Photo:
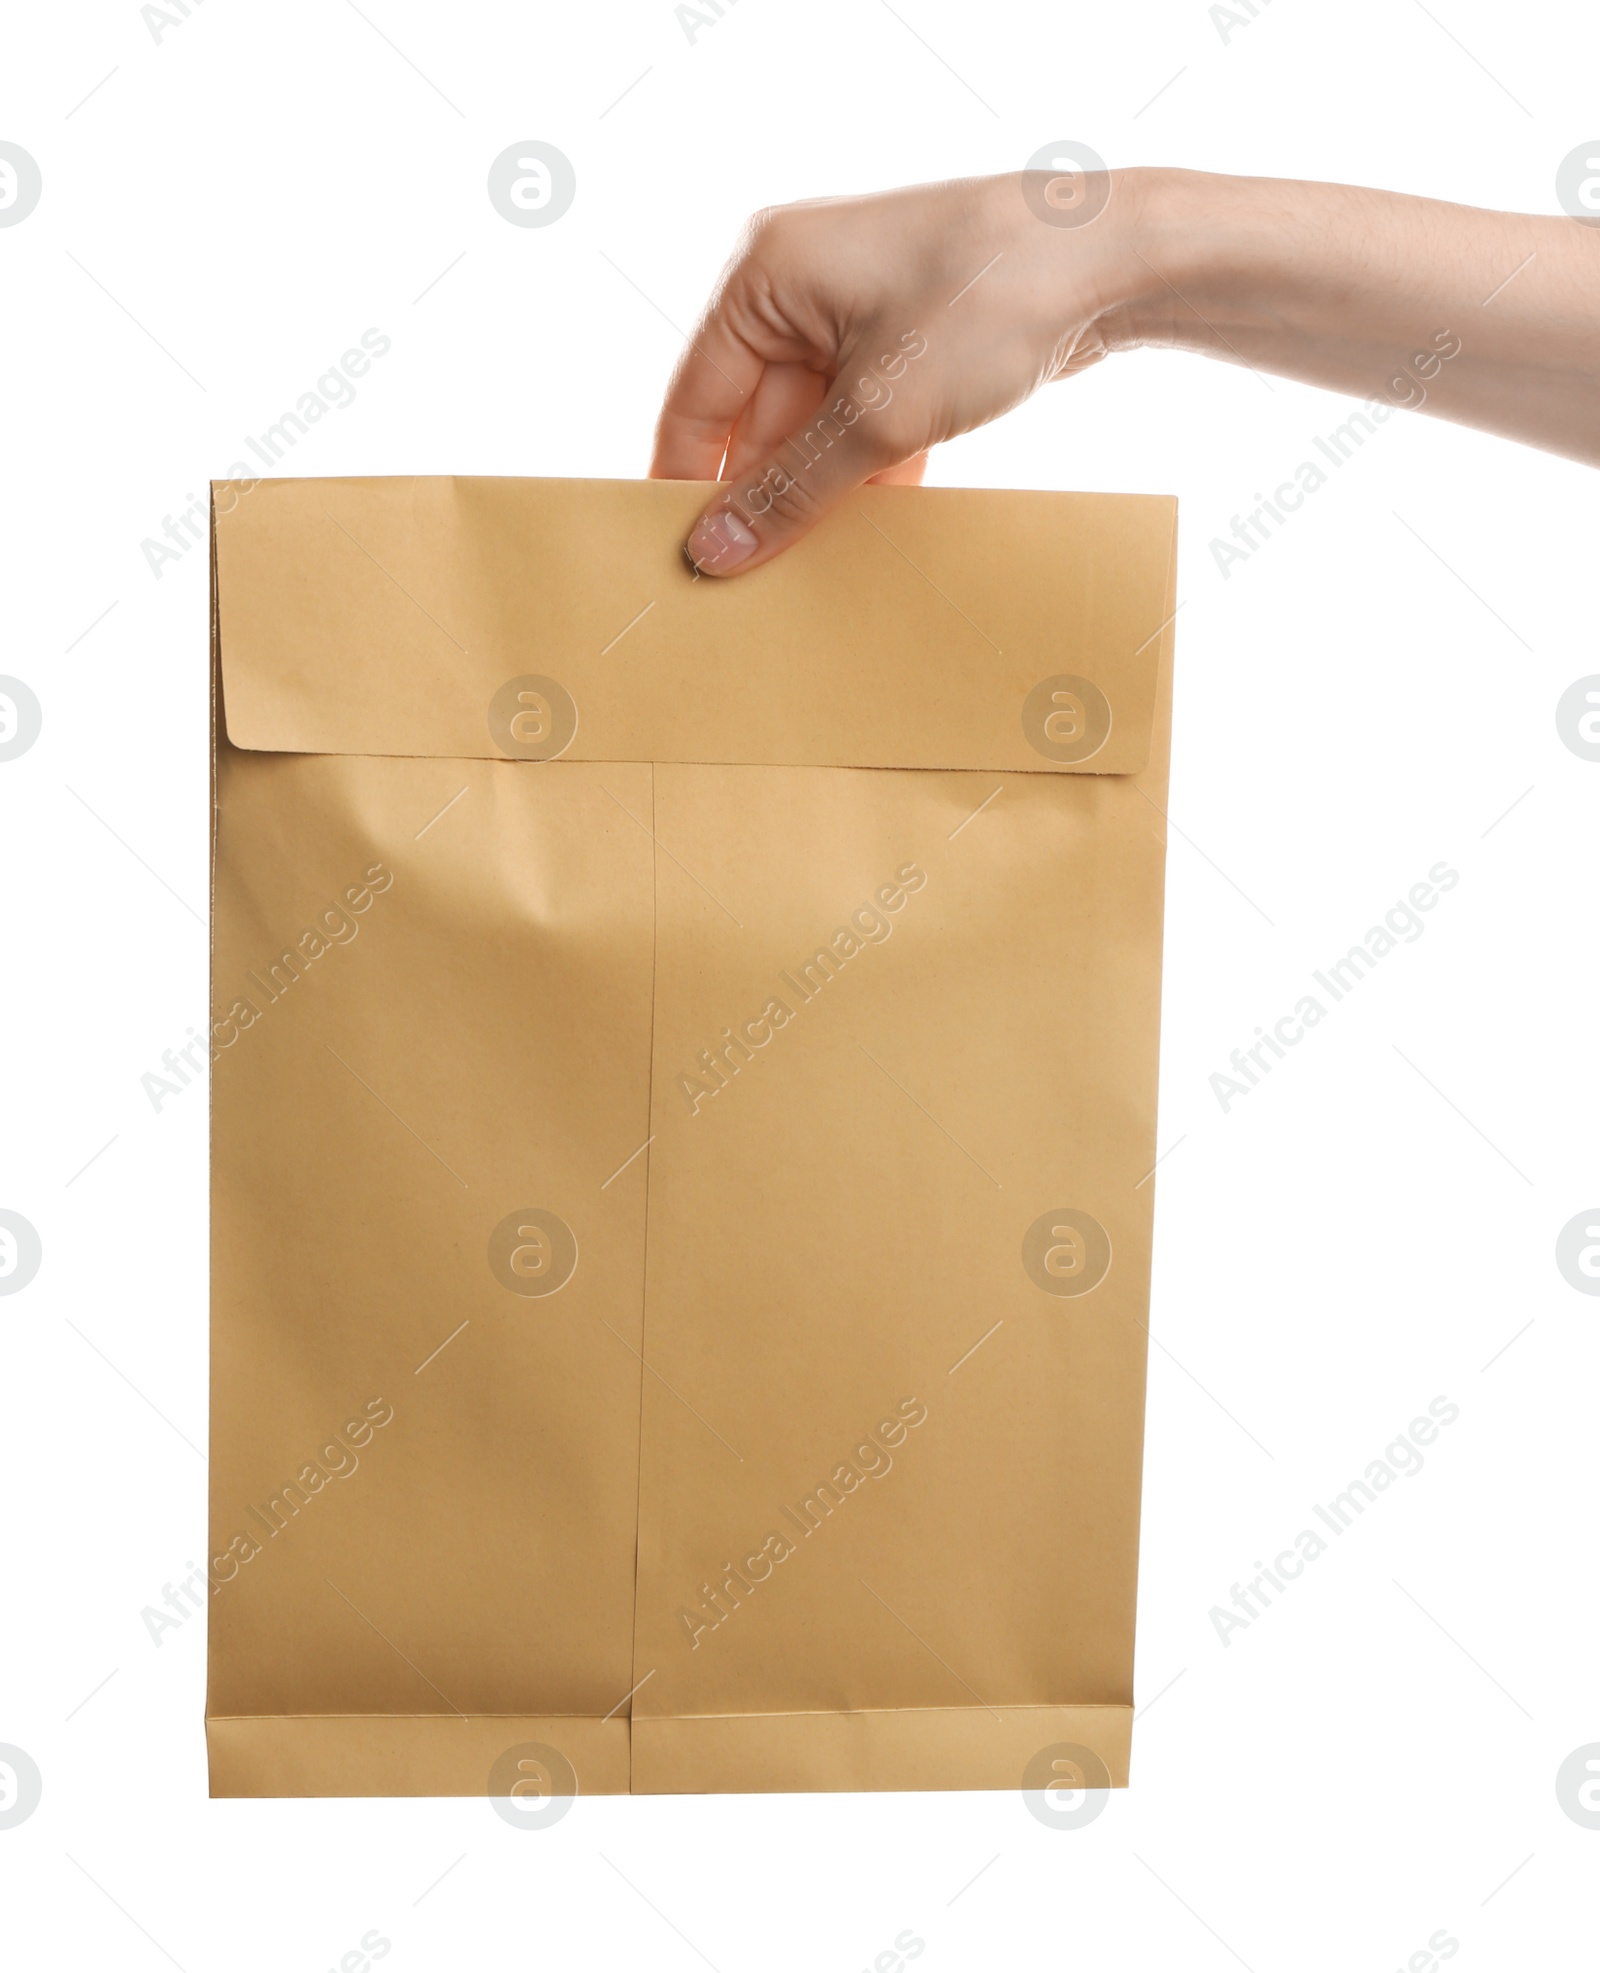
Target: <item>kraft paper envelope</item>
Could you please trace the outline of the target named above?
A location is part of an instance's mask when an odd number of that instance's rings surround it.
[[[1127,1781],[1155,1128],[1176,506],[1166,498],[869,487],[775,564],[733,582],[696,578],[679,547],[709,490],[687,484],[399,479],[225,483],[214,488],[213,1392],[208,1729],[213,1793],[243,1796],[991,1788]]]

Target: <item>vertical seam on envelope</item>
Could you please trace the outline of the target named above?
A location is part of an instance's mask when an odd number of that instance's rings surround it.
[[[647,1350],[646,1330],[653,1123],[654,1032],[656,1011],[659,908],[656,797],[657,764],[652,762],[650,766],[650,843],[652,920],[649,1030],[647,1064],[646,1146],[644,1156],[644,1222],[641,1246],[639,1407],[636,1435],[636,1489],[634,1590],[630,1660],[630,1690],[626,1716],[628,1735],[628,1793],[634,1793],[633,1695],[638,1691],[637,1670],[639,1626],[642,1525],[642,1495],[644,1472],[643,1420]]]

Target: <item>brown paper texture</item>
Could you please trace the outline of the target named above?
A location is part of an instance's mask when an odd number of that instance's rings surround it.
[[[520,1751],[555,1792],[1013,1788],[1050,1748],[1121,1786],[1128,1771],[1155,1124],[1176,507],[1166,498],[869,487],[779,562],[731,583],[694,578],[678,548],[708,489],[684,484],[431,479],[282,481],[214,488],[213,1317],[209,1748],[215,1795],[499,1794]]]

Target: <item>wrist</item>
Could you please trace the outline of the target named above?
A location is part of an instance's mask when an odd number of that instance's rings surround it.
[[[1201,174],[1143,167],[1048,181],[1030,187],[1020,173],[989,182],[997,222],[1022,279],[1015,299],[1024,311],[1027,332],[1047,368],[1055,371],[1074,351],[1097,344],[1105,351],[1177,343],[1185,316],[1198,326],[1192,309],[1184,307],[1176,291],[1189,293],[1205,271],[1207,286],[1215,285],[1217,271],[1205,188],[1231,183]]]
[[[1161,347],[1214,350],[1219,338],[1277,313],[1283,298],[1274,299],[1262,285],[1277,241],[1280,252],[1287,212],[1262,209],[1259,181],[1165,168],[1137,168],[1113,174],[1113,194],[1103,219],[1110,222],[1107,261],[1108,295],[1101,318],[1108,348]]]
[[[1206,308],[1197,295],[1188,307],[1183,299],[1199,287],[1213,288],[1218,273],[1212,217],[1197,174],[1159,168],[1134,168],[1113,174],[1113,194],[1104,217],[1109,223],[1107,264],[1108,294],[1101,320],[1106,343],[1111,349],[1176,346],[1182,342],[1185,316],[1198,327],[1193,307]]]
[[[1102,324],[1110,348],[1160,346],[1239,356],[1239,345],[1284,336],[1312,338],[1348,309],[1352,292],[1394,276],[1388,262],[1400,251],[1386,244],[1398,202],[1393,195],[1352,188],[1154,168],[1113,174],[1114,192],[1104,217],[1112,221],[1111,293]]]
[[[1296,215],[1291,188],[1265,181],[1157,167],[1137,167],[1057,181],[1064,188],[1052,198],[1043,183],[1030,189],[1020,173],[987,182],[993,218],[1018,277],[1012,297],[1046,372],[1057,374],[1087,348],[1107,353],[1138,347],[1178,347],[1218,353],[1237,329],[1262,326],[1292,309],[1294,297],[1286,276],[1287,244]],[[1091,216],[1072,217],[1077,200]]]

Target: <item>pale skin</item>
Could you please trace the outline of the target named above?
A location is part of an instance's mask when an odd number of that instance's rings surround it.
[[[931,447],[1003,415],[1045,384],[1131,348],[1173,347],[1455,421],[1600,466],[1600,229],[1575,220],[1499,213],[1369,189],[1153,169],[1062,177],[1042,173],[953,182],[774,209],[751,221],[677,364],[658,423],[651,476],[723,482],[685,543],[689,559],[708,576],[743,575],[790,547],[854,488],[868,481],[919,482]]]

